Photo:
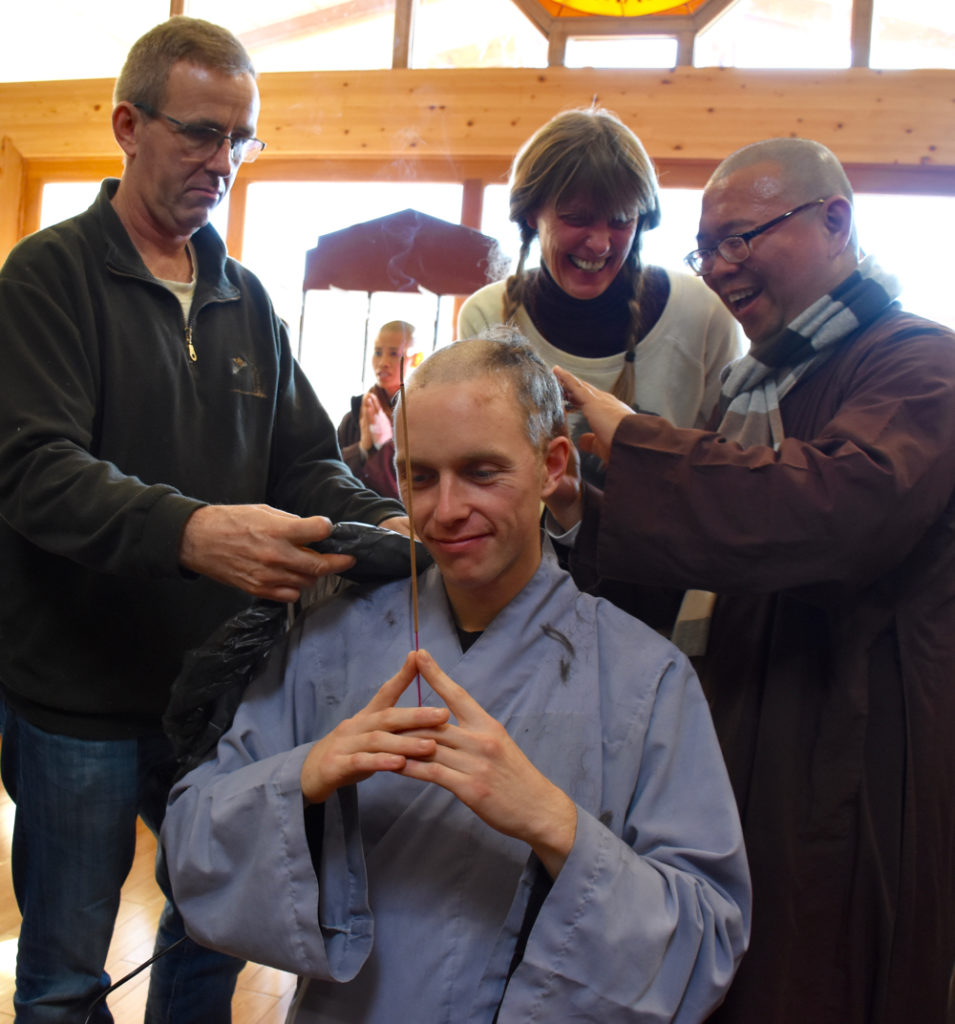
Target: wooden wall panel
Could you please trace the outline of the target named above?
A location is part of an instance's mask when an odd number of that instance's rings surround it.
[[[11,137],[27,160],[50,158],[69,159],[88,157],[115,157],[118,149],[112,136],[110,121],[113,81],[104,79],[0,84],[0,132]]]
[[[25,180],[24,162],[21,155],[11,140],[4,136],[0,140],[0,261],[22,235],[22,203]]]
[[[242,170],[242,180],[388,180],[503,181],[515,151],[533,130],[561,109],[597,102],[614,110],[639,134],[667,186],[701,186],[720,158],[745,143],[771,136],[799,134],[828,144],[846,165],[857,188],[955,195],[955,70],[875,71],[863,67],[837,71],[761,71],[682,67],[668,72],[552,68],[544,69],[389,70],[354,72],[275,73],[261,75],[262,108],[257,132],[269,145],[258,162]],[[90,179],[120,172],[121,165],[110,125],[112,79],[0,84],[0,137],[5,139],[0,258],[6,253],[13,208],[17,209],[17,232],[35,227],[36,217],[23,218],[27,202],[47,180]]]
[[[640,135],[652,157],[715,161],[744,143],[772,135],[802,134],[831,145],[845,161],[918,165],[924,162],[955,166],[955,134],[951,131],[955,97],[955,71],[875,72],[865,69],[830,72],[770,72],[684,68],[665,73],[553,68],[545,71],[514,70],[400,71],[263,77],[260,133],[282,156],[320,152],[324,156],[391,155],[396,159],[498,157],[512,154],[531,131],[561,109],[597,101],[617,111]]]
[[[261,75],[262,110],[258,132],[269,144],[260,165],[276,159],[373,159],[446,161],[450,166],[458,159],[507,159],[534,128],[560,109],[598,101],[616,111],[638,132],[654,159],[716,161],[737,146],[769,135],[803,134],[827,143],[845,162],[955,167],[955,71],[880,71],[858,68],[841,71],[774,72],[682,67],[668,72],[552,68],[546,69],[405,70],[268,74]],[[116,156],[109,121],[112,81],[90,81],[0,84],[0,133],[9,137],[27,160]]]

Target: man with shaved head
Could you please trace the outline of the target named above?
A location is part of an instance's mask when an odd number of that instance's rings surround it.
[[[653,631],[617,608],[579,592],[540,537],[540,502],[562,479],[571,450],[557,381],[527,345],[480,338],[438,350],[415,371],[396,414],[399,485],[434,564],[420,576],[420,616],[412,613],[408,581],[357,589],[305,613],[251,685],[213,760],[194,768],[173,790],[163,833],[174,891],[191,935],[206,945],[298,973],[302,979],[289,1019],[297,1024],[525,1024],[530,1021],[698,1024],[721,999],[745,946],[750,896],[738,817],[704,700],[686,658]]]
[[[901,310],[898,284],[858,247],[851,186],[834,153],[812,140],[776,139],[749,145],[720,164],[705,188],[697,247],[686,260],[738,318],[751,342],[749,353],[724,372],[721,403],[711,431],[678,429],[660,418],[639,415],[559,370],[567,397],[582,409],[594,430],[590,443],[608,464],[605,493],[582,492],[568,479],[549,501],[562,529],[582,518],[570,557],[579,581],[623,580],[691,588],[673,634],[697,660],[741,812],[753,875],[754,923],[750,950],[716,1020],[738,1024],[941,1024],[949,1019],[949,983],[955,953],[955,697],[955,338],[950,330]]]

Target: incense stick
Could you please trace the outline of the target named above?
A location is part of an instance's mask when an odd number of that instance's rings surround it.
[[[402,354],[399,365],[399,386],[401,402],[401,417],[405,443],[404,452],[406,489],[406,506],[408,514],[410,534],[410,559],[414,639],[414,648],[417,653],[419,646],[418,598],[415,534],[415,524],[413,506],[410,442],[407,423],[404,372],[405,358]],[[416,677],[418,706],[421,707],[421,682],[419,673]]]

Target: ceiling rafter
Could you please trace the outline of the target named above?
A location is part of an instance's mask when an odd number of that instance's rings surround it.
[[[378,16],[394,10],[395,0],[341,0],[300,15],[263,25],[238,33],[240,39],[247,48],[255,49],[309,36],[338,27],[346,23]]]

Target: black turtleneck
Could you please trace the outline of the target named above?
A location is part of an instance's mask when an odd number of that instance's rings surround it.
[[[618,354],[624,350],[630,326],[630,301],[632,290],[629,272],[622,270],[605,292],[595,298],[583,300],[571,297],[556,283],[543,263],[540,269],[527,271],[523,293],[523,304],[537,330],[553,346],[578,357],[597,358]],[[646,266],[640,271],[644,276],[642,303],[643,321],[641,338],[655,325],[661,315],[669,294],[669,277],[661,268]]]

